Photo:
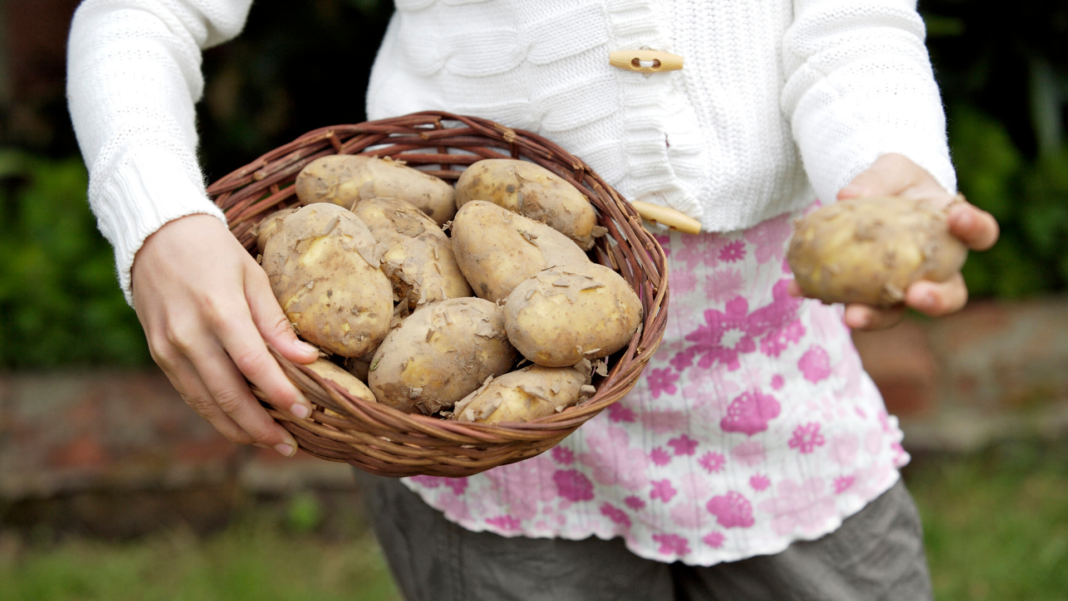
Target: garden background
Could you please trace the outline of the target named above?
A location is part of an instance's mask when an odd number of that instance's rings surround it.
[[[0,0],[0,599],[390,599],[396,595],[359,511],[358,494],[345,467],[312,460],[281,461],[264,452],[231,446],[187,409],[151,362],[140,326],[116,286],[111,249],[99,234],[85,200],[86,176],[69,123],[63,91],[65,38],[76,0]],[[962,192],[1001,222],[1003,238],[990,252],[972,254],[964,270],[974,300],[963,314],[938,321],[913,316],[892,331],[855,336],[867,367],[906,427],[905,445],[915,458],[905,474],[924,515],[929,557],[939,599],[1068,599],[1068,195],[1068,6],[1059,1],[924,0],[919,4],[928,26],[929,45],[949,117],[950,140]],[[205,55],[206,95],[200,106],[201,158],[210,181],[315,127],[361,121],[367,75],[393,5],[386,0],[308,0],[256,3],[243,36]]]

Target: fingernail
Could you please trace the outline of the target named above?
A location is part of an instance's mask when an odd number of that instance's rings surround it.
[[[299,403],[295,403],[291,405],[290,412],[297,418],[303,420],[309,417],[311,412],[310,408],[303,404]]]
[[[928,293],[923,295],[920,299],[920,308],[927,309],[933,309],[936,305],[936,301],[935,297],[933,293]]]
[[[306,342],[298,339],[295,343],[298,349],[308,353],[318,353],[318,349],[314,346]]]
[[[295,454],[295,450],[293,446],[283,443],[274,446],[274,450],[280,454],[286,457],[291,457]]]

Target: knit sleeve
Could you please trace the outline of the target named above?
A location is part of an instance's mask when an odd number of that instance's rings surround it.
[[[79,6],[72,23],[68,46],[68,104],[76,134],[90,177],[88,196],[100,230],[114,247],[119,281],[128,301],[132,306],[131,269],[134,257],[144,240],[167,222],[191,214],[210,214],[225,222],[222,212],[209,200],[196,155],[197,140],[194,105],[202,96],[201,51],[238,35],[244,24],[252,0],[87,0]]]
[[[790,121],[793,135],[801,151],[806,171],[820,199],[833,202],[838,191],[885,153],[900,153],[928,171],[948,191],[955,192],[956,178],[949,154],[944,111],[924,41],[926,29],[913,0],[794,0],[794,20],[784,36],[782,49],[786,81],[780,102]]]

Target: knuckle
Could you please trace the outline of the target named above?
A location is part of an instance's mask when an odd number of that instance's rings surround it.
[[[221,302],[213,296],[205,296],[201,301],[201,310],[205,319],[212,327],[216,331],[223,331],[229,329],[234,322],[238,317],[228,303]]]
[[[169,357],[173,358],[174,354],[171,349],[176,349],[181,355],[189,355],[196,345],[196,328],[190,324],[184,323],[172,323],[167,324],[164,330],[163,341],[157,341],[158,352],[163,356]]]
[[[234,429],[236,430],[229,430],[222,433],[225,438],[231,442],[244,445],[251,445],[257,442],[255,438],[242,430]]]
[[[222,411],[229,415],[237,413],[248,400],[247,396],[244,391],[228,389],[219,392],[215,394],[214,401]]]
[[[264,333],[273,336],[278,336],[295,335],[292,330],[292,326],[288,318],[279,310],[268,317],[263,325]]]
[[[255,379],[266,372],[269,368],[270,357],[264,352],[259,349],[251,348],[239,351],[232,354],[231,358],[240,372],[250,379]]]
[[[257,422],[246,426],[248,433],[254,442],[262,443],[269,446],[273,446],[282,440],[277,434],[272,422],[266,421],[260,422],[258,419]]]
[[[206,418],[210,418],[218,413],[218,406],[212,400],[185,394],[180,395],[184,402],[199,415]]]

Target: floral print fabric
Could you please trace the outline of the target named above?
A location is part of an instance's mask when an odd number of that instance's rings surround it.
[[[880,394],[864,372],[838,307],[792,297],[786,292],[791,275],[783,255],[797,214],[786,214],[741,232],[683,235],[673,232],[659,238],[668,255],[671,289],[668,326],[663,341],[632,391],[544,455],[461,480],[421,476],[404,482],[449,519],[472,531],[489,531],[506,536],[624,539],[630,550],[645,558],[705,565],[779,552],[795,540],[816,538],[829,532],[898,481],[897,469],[908,461],[896,419],[887,415]]]

